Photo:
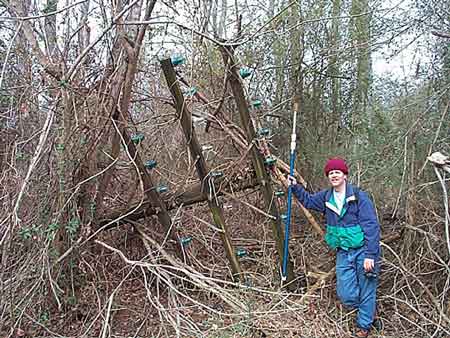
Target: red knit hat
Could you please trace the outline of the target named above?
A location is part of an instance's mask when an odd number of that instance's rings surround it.
[[[324,168],[325,175],[328,176],[329,172],[333,170],[339,170],[343,172],[343,173],[347,175],[348,173],[348,167],[344,159],[337,157],[328,160]]]

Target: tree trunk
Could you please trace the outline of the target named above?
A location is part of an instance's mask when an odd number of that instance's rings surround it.
[[[356,86],[354,90],[353,101],[353,114],[352,118],[353,122],[353,127],[357,127],[360,122],[360,118],[365,116],[368,103],[369,88],[371,83],[371,70],[370,35],[370,29],[371,17],[369,12],[368,14],[369,0],[353,0],[351,9],[352,21],[351,33],[356,59]]]

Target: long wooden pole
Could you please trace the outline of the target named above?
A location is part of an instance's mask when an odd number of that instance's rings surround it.
[[[265,211],[271,215],[275,216],[275,219],[271,219],[272,231],[276,244],[281,270],[282,264],[282,260],[284,249],[284,245],[283,241],[284,235],[282,228],[280,214],[278,210],[271,185],[271,180],[266,170],[263,157],[261,153],[255,145],[253,145],[250,152],[252,161],[264,200],[265,206]],[[240,116],[241,123],[246,135],[248,144],[253,144],[256,139],[256,133],[250,116],[247,99],[246,99],[241,79],[239,75],[239,70],[237,65],[234,61],[233,54],[234,51],[232,47],[223,46],[221,50],[224,62],[229,73],[229,81],[233,94]],[[288,257],[286,268],[286,285],[292,290],[295,286],[291,283],[294,279],[293,264]]]
[[[202,191],[208,198],[208,204],[212,214],[216,226],[222,230],[220,234],[229,263],[232,271],[232,275],[234,279],[241,279],[242,275],[242,271],[237,257],[231,242],[228,228],[225,223],[223,213],[213,189],[212,190],[213,183],[207,184],[211,177],[193,126],[191,115],[185,104],[184,98],[177,80],[174,68],[170,59],[163,59],[161,64],[168,86],[174,98],[178,117],[180,120],[182,128],[192,156],[195,160],[196,171],[202,183]]]

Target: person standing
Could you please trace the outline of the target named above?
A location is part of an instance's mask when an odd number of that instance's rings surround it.
[[[329,247],[336,250],[336,272],[337,284],[336,289],[338,297],[343,305],[357,310],[355,337],[367,337],[373,326],[379,328],[381,321],[375,320],[376,312],[376,293],[378,282],[380,251],[380,227],[373,204],[366,192],[360,190],[347,182],[348,166],[343,158],[331,158],[325,163],[324,171],[332,188],[309,194],[292,176],[288,176],[288,184],[292,186],[292,190],[297,199],[308,209],[316,210],[324,214],[326,219],[326,229],[325,240]]]

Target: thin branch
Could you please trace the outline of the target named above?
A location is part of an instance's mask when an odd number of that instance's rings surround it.
[[[51,129],[55,113],[55,109],[49,109],[45,123],[42,129],[42,131],[38,145],[35,150],[35,153],[31,161],[26,175],[15,203],[13,211],[13,222],[10,222],[0,241],[0,246],[1,246],[11,230],[12,227],[18,225],[20,221],[18,214],[22,199],[24,195],[33,172],[35,168],[41,159],[41,155],[44,149],[45,143],[47,142],[47,138]],[[59,100],[59,95],[55,100],[56,104]],[[8,218],[12,216],[8,216]]]
[[[3,80],[6,69],[7,63],[8,65],[8,61],[11,51],[12,47],[16,38],[18,34],[22,28],[22,22],[20,22],[15,32],[13,37],[10,42],[8,47],[7,52],[4,59],[5,59],[2,69],[0,77],[0,89],[2,88]]]
[[[45,14],[34,16],[13,17],[0,17],[0,21],[26,21],[38,19],[56,15],[57,14],[61,13],[70,9],[89,0],[82,0],[75,3],[62,8],[62,9],[51,12]]]
[[[83,51],[77,58],[67,73],[64,77],[64,81],[69,81],[73,79],[74,75],[76,74],[76,70],[78,66],[90,50],[100,42],[103,38],[117,23],[121,17],[125,15],[128,11],[130,9],[141,0],[135,0],[127,6],[118,14],[112,20],[110,25],[105,29],[103,31],[90,45],[83,50]]]
[[[447,245],[448,251],[450,256],[450,237],[449,220],[450,216],[449,214],[448,195],[446,187],[442,176],[439,171],[439,170],[435,165],[434,170],[438,178],[443,190],[444,199],[445,225],[445,230]]]
[[[431,31],[431,34],[435,36],[443,38],[447,38],[450,39],[450,33],[444,32],[435,31]]]

